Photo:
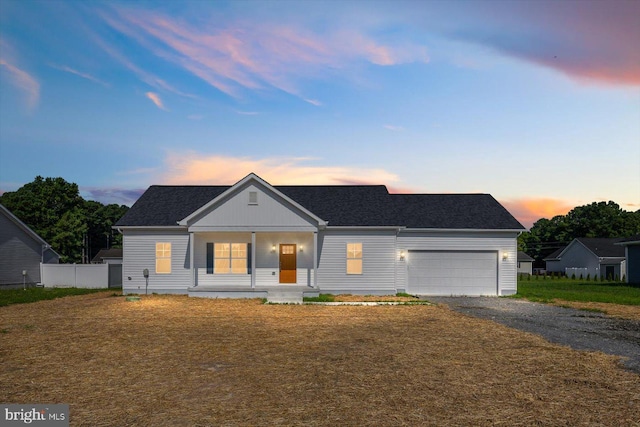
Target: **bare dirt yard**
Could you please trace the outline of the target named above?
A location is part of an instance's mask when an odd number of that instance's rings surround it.
[[[130,302],[109,292],[0,308],[0,403],[69,403],[72,425],[109,426],[247,426],[298,425],[313,426],[520,425],[575,426],[584,425],[629,426],[640,425],[640,376],[621,368],[618,358],[600,353],[577,351],[545,341],[541,337],[451,311],[445,305],[375,306],[265,305],[257,300],[218,300],[190,298],[183,296],[143,296],[141,301]]]

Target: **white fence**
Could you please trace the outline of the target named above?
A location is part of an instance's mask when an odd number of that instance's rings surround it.
[[[586,278],[589,273],[588,268],[565,268],[565,276],[571,278],[573,274],[576,278],[580,279],[581,277],[586,280]]]
[[[109,288],[109,264],[40,264],[41,272],[41,282],[44,287],[66,287],[89,288]]]

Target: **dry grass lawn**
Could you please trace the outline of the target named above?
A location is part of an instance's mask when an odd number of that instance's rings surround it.
[[[145,296],[137,303],[102,293],[0,308],[0,403],[70,403],[72,425],[103,426],[265,426],[282,425],[329,426],[466,425],[627,426],[640,425],[640,376],[622,369],[615,357],[595,353],[579,352],[546,342],[540,337],[453,312],[442,306],[287,306],[265,305],[256,300],[217,300],[188,298],[184,296]]]
[[[552,304],[559,306],[590,310],[598,310],[610,316],[626,319],[635,320],[640,320],[640,306],[615,304],[596,302],[587,302],[569,301],[558,299],[553,299]]]

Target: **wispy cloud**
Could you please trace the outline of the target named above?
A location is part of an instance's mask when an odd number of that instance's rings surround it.
[[[159,108],[163,110],[167,111],[160,97],[157,93],[151,92],[147,92],[146,91],[145,96],[149,99]]]
[[[58,65],[54,64],[50,64],[51,67],[59,70],[73,74],[101,85],[107,87],[111,86],[109,84],[89,74],[81,72],[67,66]]]
[[[386,125],[382,126],[386,129],[392,131],[403,131],[405,130],[404,127],[400,126],[386,124]]]
[[[104,204],[114,204],[131,206],[142,194],[146,189],[144,188],[132,189],[112,187],[80,187],[80,191],[88,196],[89,200],[94,200]]]
[[[38,105],[40,97],[40,84],[35,77],[30,74],[13,63],[8,59],[0,56],[0,68],[7,76],[12,85],[19,89],[25,95],[25,103],[28,110],[33,110]],[[0,47],[4,47],[4,42],[0,46]]]
[[[305,98],[304,101],[315,106],[322,106],[323,104],[319,101],[318,100]]]
[[[272,184],[276,185],[291,184],[301,185],[324,184],[329,185],[352,184],[356,182],[364,184],[392,184],[401,181],[397,175],[384,169],[351,167],[316,166],[305,164],[310,160],[303,158],[265,158],[257,159],[245,157],[235,157],[216,155],[205,156],[198,153],[192,152],[187,154],[177,153],[170,153],[165,160],[165,166],[166,172],[159,178],[162,183],[183,185],[192,184],[231,184],[241,179],[249,173],[254,172]]]
[[[199,25],[155,12],[120,7],[115,9],[113,14],[105,14],[104,19],[111,27],[133,39],[139,44],[158,57],[192,74],[217,89],[233,97],[240,97],[242,88],[252,90],[270,88],[275,88],[301,97],[298,87],[299,80],[341,70],[362,61],[383,66],[419,61],[428,61],[425,47],[405,42],[400,46],[380,43],[367,34],[353,30],[328,30],[324,33],[315,32],[295,26],[269,23],[248,18],[241,22],[237,20],[223,23]]]
[[[124,66],[138,76],[139,79],[148,85],[158,90],[166,91],[187,98],[197,98],[195,95],[181,91],[168,83],[163,79],[151,73],[144,70],[131,61],[123,54],[96,34],[92,34],[92,38],[97,45],[106,53]]]

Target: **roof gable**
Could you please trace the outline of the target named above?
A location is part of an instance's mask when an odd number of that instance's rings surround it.
[[[312,225],[324,227],[326,223],[314,214],[267,183],[259,177],[252,173],[185,218],[179,221],[179,225],[192,226],[274,226],[278,225],[283,226],[290,225],[305,226]],[[254,193],[257,198],[255,203],[250,202],[250,193]]]
[[[16,227],[24,232],[28,236],[44,247],[52,252],[59,257],[58,253],[54,251],[48,243],[34,231],[24,223],[11,212],[4,206],[0,203],[0,214],[2,214],[10,221],[15,224]]]

